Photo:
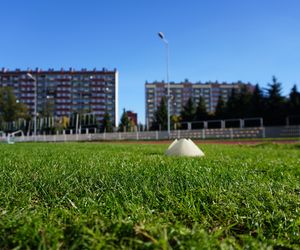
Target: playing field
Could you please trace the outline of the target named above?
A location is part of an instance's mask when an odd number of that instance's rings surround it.
[[[269,143],[254,146],[201,144],[202,151],[207,155],[203,158],[178,158],[163,156],[167,145],[82,143],[56,144],[20,144],[10,145],[0,143],[0,249],[10,249],[15,247],[33,249],[41,248],[54,249],[183,249],[230,249],[234,248],[263,249],[270,247],[276,249],[300,249],[300,145],[276,145]]]

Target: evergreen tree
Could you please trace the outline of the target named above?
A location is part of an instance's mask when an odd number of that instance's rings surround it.
[[[102,131],[108,132],[112,132],[113,130],[113,128],[109,113],[107,112],[105,112],[102,123],[101,130]]]
[[[275,107],[275,106],[279,107],[284,102],[284,98],[281,94],[282,89],[281,85],[282,84],[278,82],[276,77],[274,75],[272,78],[272,83],[267,85],[270,87],[267,90],[268,97],[267,95],[268,103],[268,105],[271,105]]]
[[[183,122],[192,122],[194,120],[196,111],[195,108],[192,98],[189,98],[187,102],[183,107],[183,110],[181,112],[181,117]]]
[[[130,121],[126,112],[125,107],[123,110],[123,113],[120,120],[119,131],[123,132],[130,131]]]
[[[215,114],[215,118],[218,119],[224,119],[224,118],[226,114],[226,106],[222,96],[220,95],[218,99],[218,102],[216,106]]]
[[[237,95],[236,101],[235,104],[236,105],[235,110],[235,117],[242,118],[249,117],[250,108],[251,100],[252,95],[247,85],[242,85],[240,91]]]
[[[258,84],[256,84],[250,100],[249,109],[249,117],[261,117],[264,115],[265,105],[265,101],[264,97],[263,92],[260,88]]]
[[[225,111],[224,118],[237,118],[236,113],[237,115],[238,100],[238,96],[236,90],[233,88],[231,92],[231,94],[227,101]]]
[[[167,102],[166,97],[162,97],[161,100],[160,105],[157,109],[154,116],[154,120],[151,127],[152,130],[158,130],[156,129],[166,130],[167,128],[168,113],[167,110]]]
[[[300,94],[297,89],[297,87],[298,86],[294,85],[289,95],[288,106],[288,114],[293,116],[300,115]]]
[[[204,98],[201,96],[200,96],[198,105],[196,109],[195,116],[195,121],[200,121],[207,120],[208,116],[208,113],[206,109],[206,106]]]
[[[268,85],[266,103],[266,113],[265,111],[266,123],[268,125],[280,125],[284,124],[285,120],[286,113],[285,110],[285,99],[281,94],[282,89],[281,87],[281,83],[278,82],[276,77],[274,75],[272,78],[272,83]]]

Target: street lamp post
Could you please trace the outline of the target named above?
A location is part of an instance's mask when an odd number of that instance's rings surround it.
[[[27,73],[27,76],[34,81],[34,135],[36,138],[37,128],[37,82],[36,78],[31,75],[33,74]]]
[[[166,40],[164,35],[161,31],[160,33],[159,31],[158,36],[161,38],[165,45],[166,49],[166,73],[167,91],[167,116],[168,135],[170,138],[170,91],[169,74],[169,44],[167,40]]]

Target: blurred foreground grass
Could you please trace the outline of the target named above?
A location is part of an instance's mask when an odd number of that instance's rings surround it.
[[[267,143],[258,146],[200,145],[206,156],[202,158],[177,158],[164,156],[165,145],[82,143],[54,144],[29,144],[0,145],[0,249],[25,248],[70,249],[188,249],[192,248],[199,249],[265,249],[269,248],[300,249],[300,145],[275,145]]]

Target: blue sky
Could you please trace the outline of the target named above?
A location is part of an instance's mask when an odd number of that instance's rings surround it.
[[[240,80],[259,84],[265,88],[274,74],[283,84],[284,94],[288,94],[293,84],[297,84],[300,90],[300,1],[296,0],[180,0],[106,0],[2,0],[0,4],[1,37],[0,42],[0,67],[17,68],[25,69],[39,67],[44,69],[53,68],[100,68],[118,69],[120,76],[120,102],[119,109],[124,108],[138,112],[139,120],[144,122],[144,81],[165,80],[165,57],[163,44],[156,34],[160,31],[164,32],[170,44],[170,81],[182,81],[186,78],[192,81],[235,81]]]

